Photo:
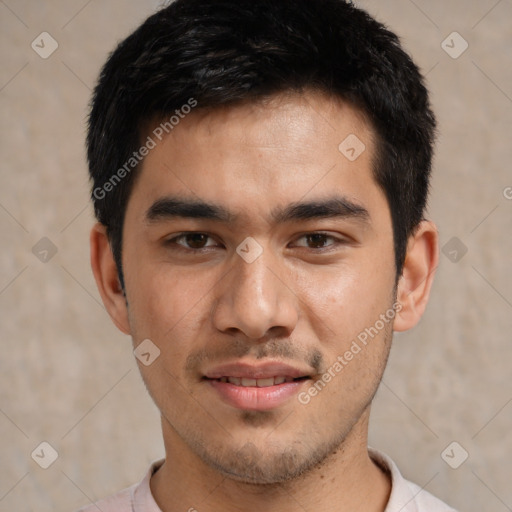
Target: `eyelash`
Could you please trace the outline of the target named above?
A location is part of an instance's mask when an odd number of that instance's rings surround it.
[[[205,252],[216,246],[209,246],[198,248],[192,248],[184,246],[176,241],[182,239],[186,239],[187,236],[198,235],[202,235],[208,237],[208,239],[215,239],[212,236],[204,232],[184,232],[170,239],[166,240],[165,244],[169,246],[175,246],[178,250],[182,250],[186,252],[194,252],[196,253]],[[346,244],[346,240],[333,236],[323,232],[311,232],[300,235],[297,240],[304,238],[315,236],[322,236],[324,240],[330,239],[336,242],[325,247],[311,248],[300,246],[300,247],[319,252],[324,252],[330,250],[334,247]]]

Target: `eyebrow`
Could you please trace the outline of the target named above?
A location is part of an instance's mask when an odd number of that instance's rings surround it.
[[[368,210],[363,206],[343,196],[336,196],[321,200],[291,203],[285,207],[276,207],[271,211],[270,218],[276,224],[304,220],[309,220],[327,218],[333,218],[356,219],[367,223],[371,219]],[[159,199],[153,203],[147,211],[145,217],[148,224],[179,218],[202,219],[216,221],[224,223],[234,223],[240,217],[220,205],[199,200],[185,199],[181,197],[170,196]]]

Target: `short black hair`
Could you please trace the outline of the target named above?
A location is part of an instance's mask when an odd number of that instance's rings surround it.
[[[136,176],[144,128],[151,119],[162,120],[179,113],[185,104],[207,109],[263,99],[283,92],[316,90],[343,100],[363,113],[374,129],[377,141],[373,172],[375,180],[385,193],[392,217],[397,280],[401,273],[409,237],[423,218],[428,192],[436,124],[422,75],[400,44],[398,37],[366,12],[343,0],[176,0],[151,16],[112,52],[102,70],[92,98],[87,140],[87,152],[95,214],[99,222],[105,224],[122,285],[124,289],[121,260],[123,224],[127,202]]]

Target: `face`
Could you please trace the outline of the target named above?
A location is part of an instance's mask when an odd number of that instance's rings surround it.
[[[388,203],[371,175],[374,146],[371,128],[354,108],[317,93],[279,95],[264,103],[238,106],[210,112],[197,110],[186,117],[146,157],[127,206],[123,236],[123,260],[129,328],[135,347],[148,338],[161,353],[149,366],[140,364],[143,380],[162,414],[166,444],[207,466],[238,480],[270,483],[291,479],[322,462],[356,430],[364,430],[370,403],[382,377],[392,335],[395,274],[392,226]],[[351,149],[340,151],[339,144],[353,133],[366,148],[354,161]]]

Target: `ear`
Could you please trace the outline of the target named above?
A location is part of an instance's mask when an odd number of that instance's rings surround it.
[[[405,260],[401,276],[397,288],[397,301],[401,304],[401,308],[395,318],[393,329],[397,331],[404,331],[412,328],[418,323],[424,312],[428,301],[435,272],[439,259],[438,234],[435,224],[429,221],[422,221],[418,226],[415,232],[409,238]]]
[[[126,334],[130,334],[130,330],[128,318],[127,303],[118,276],[117,268],[106,232],[106,227],[100,223],[96,223],[91,231],[90,238],[90,251],[91,265],[98,289],[104,304],[111,318],[120,331]]]

